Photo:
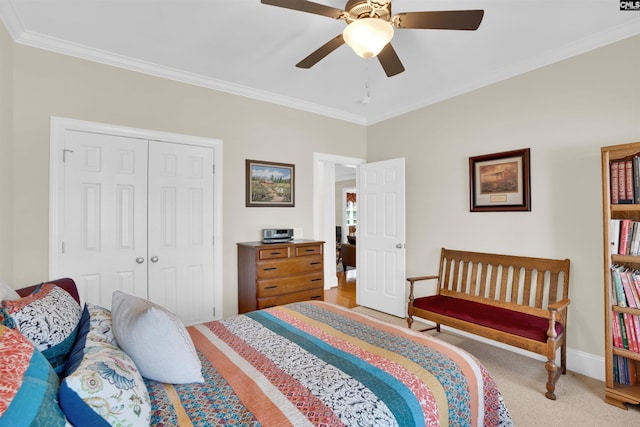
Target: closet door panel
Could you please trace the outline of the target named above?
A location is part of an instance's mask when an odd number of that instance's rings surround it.
[[[166,307],[177,314],[186,325],[212,319],[214,302],[213,263],[213,148],[151,141],[149,147],[149,212],[148,219],[149,241],[149,299]]]
[[[65,136],[64,184],[63,225],[62,272],[76,281],[82,301],[88,301],[110,308],[112,291],[119,290],[143,297],[147,297],[147,268],[146,264],[147,240],[146,218],[147,210],[147,142],[139,139],[68,130]]]

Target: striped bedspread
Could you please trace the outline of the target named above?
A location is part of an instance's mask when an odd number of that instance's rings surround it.
[[[201,359],[205,384],[170,385],[149,381],[147,385],[153,404],[152,425],[208,426],[227,425],[258,426],[448,426],[509,426],[511,422],[494,381],[474,357],[460,349],[437,339],[380,321],[344,308],[321,302],[304,302],[257,311],[223,320],[188,327]]]

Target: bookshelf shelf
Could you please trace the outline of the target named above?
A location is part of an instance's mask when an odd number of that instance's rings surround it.
[[[640,309],[631,307],[622,307],[615,305],[613,305],[611,309],[616,312],[627,313],[634,315],[640,315]]]
[[[640,352],[622,348],[618,319],[636,318],[640,321],[640,308],[618,306],[615,292],[615,286],[612,274],[612,266],[616,265],[629,270],[640,270],[640,256],[618,254],[611,243],[615,234],[613,224],[623,222],[618,220],[628,220],[640,222],[640,203],[632,204],[612,204],[612,199],[629,199],[628,195],[621,197],[623,190],[618,187],[623,183],[617,183],[616,170],[612,166],[631,160],[632,165],[636,162],[632,159],[640,154],[640,142],[601,148],[603,205],[603,231],[605,338],[605,402],[627,410],[626,404],[640,404]],[[638,182],[633,178],[634,187],[640,188],[640,167],[633,166],[633,169],[638,169]],[[617,335],[618,346],[614,346],[614,335]],[[620,177],[629,175],[620,175],[626,173],[618,169]],[[625,179],[627,189],[629,180]],[[637,332],[638,339],[640,339],[640,331]],[[612,194],[612,190],[620,191]],[[612,189],[612,174],[614,184]]]
[[[611,205],[611,211],[614,212],[636,212],[640,211],[640,204],[618,204],[616,205]]]
[[[628,350],[614,347],[613,350],[613,354],[635,360],[640,360],[640,353],[635,352]]]
[[[624,255],[619,255],[615,254],[617,255],[611,255],[611,259],[614,264],[626,263],[627,264],[640,264],[640,256]]]

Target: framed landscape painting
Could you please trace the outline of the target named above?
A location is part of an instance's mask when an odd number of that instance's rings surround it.
[[[295,193],[294,189],[295,179],[295,165],[282,163],[253,160],[246,159],[246,207],[295,207]]]
[[[469,158],[470,191],[470,212],[507,211],[531,211],[530,172],[530,148],[505,152],[472,157]]]

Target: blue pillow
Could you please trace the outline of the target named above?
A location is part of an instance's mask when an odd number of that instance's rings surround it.
[[[0,396],[0,427],[42,425],[55,427],[60,426],[65,426],[66,420],[58,404],[59,379],[46,358],[23,336],[16,330],[0,325],[0,359],[4,363],[0,363],[0,388],[4,391]]]

